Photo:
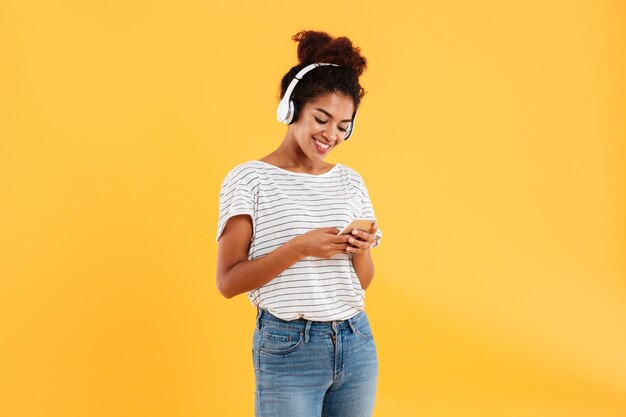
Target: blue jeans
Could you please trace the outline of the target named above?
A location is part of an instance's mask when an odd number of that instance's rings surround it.
[[[371,328],[365,312],[360,312],[351,318],[341,321],[316,322],[303,319],[285,321],[274,316],[265,310],[258,308],[257,321],[253,337],[253,359],[256,386],[255,393],[255,417],[367,417],[372,415],[374,406],[378,373],[377,353]]]

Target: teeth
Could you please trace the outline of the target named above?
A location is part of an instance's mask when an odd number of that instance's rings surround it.
[[[328,145],[324,144],[317,140],[314,141],[320,146],[320,147],[324,149],[329,149],[327,148],[331,145]]]

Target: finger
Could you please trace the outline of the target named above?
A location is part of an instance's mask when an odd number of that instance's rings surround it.
[[[376,222],[374,222],[371,226],[369,232],[371,233],[375,233],[378,228],[378,226]]]
[[[320,228],[321,231],[325,233],[331,233],[336,235],[341,230],[335,227],[327,227],[325,228]]]
[[[344,244],[348,242],[348,241],[351,237],[351,235],[345,234],[347,235],[334,236],[331,241],[335,244]]]
[[[341,244],[336,246],[335,251],[337,253],[341,253],[346,254],[344,253],[349,253],[351,252],[347,249],[351,246],[348,244]]]
[[[353,232],[353,236],[355,236],[366,241],[373,241],[374,239],[375,234],[370,233],[360,230],[356,230],[356,228]]]
[[[349,243],[355,247],[360,248],[365,248],[369,247],[369,243],[365,241],[360,240],[354,237],[350,237],[349,242]]]
[[[348,246],[346,249],[347,254],[348,253],[357,254],[363,253],[365,249],[352,246]]]

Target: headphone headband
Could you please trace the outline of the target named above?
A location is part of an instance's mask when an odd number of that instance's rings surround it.
[[[340,66],[336,64],[326,63],[314,63],[305,67],[298,72],[292,80],[289,85],[283,97],[284,101],[286,97],[288,101],[295,87],[305,74],[316,68],[320,66],[328,66],[326,65]]]
[[[279,103],[277,110],[277,120],[285,124],[290,124],[294,122],[296,118],[295,116],[297,110],[294,103],[291,99],[291,95],[297,84],[305,74],[318,67],[330,65],[340,67],[336,64],[319,62],[317,63],[309,64],[298,72],[294,77],[288,86],[283,97]],[[356,110],[351,121],[349,131],[344,140],[347,140],[352,134],[354,130],[354,123],[356,116]]]

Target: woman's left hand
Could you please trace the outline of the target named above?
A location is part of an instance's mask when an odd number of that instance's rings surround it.
[[[348,242],[352,244],[346,248],[346,253],[361,254],[367,250],[375,243],[376,239],[376,232],[378,228],[377,223],[373,223],[368,232],[361,229],[353,229],[352,234]]]

